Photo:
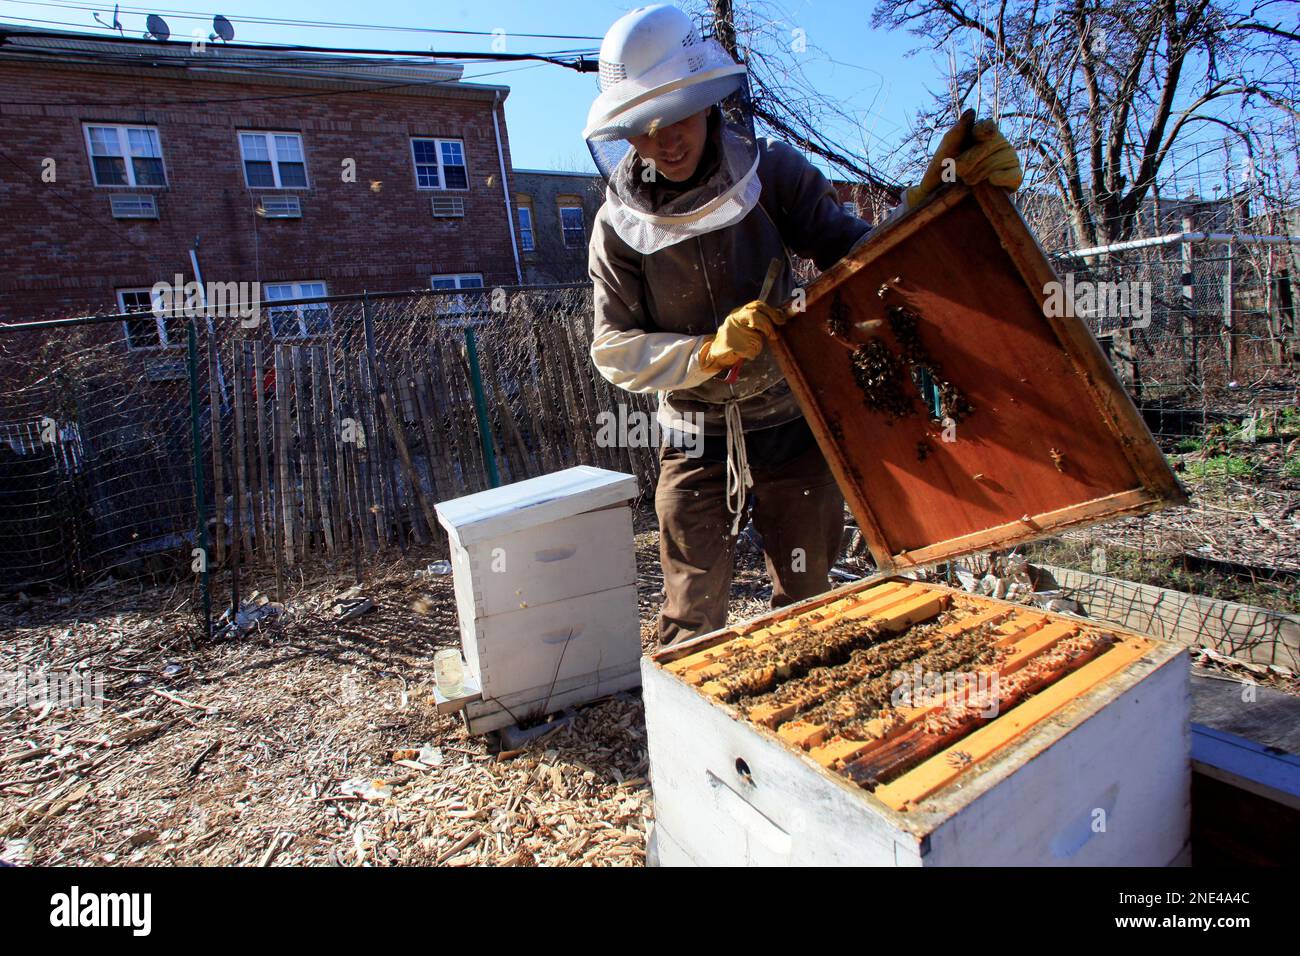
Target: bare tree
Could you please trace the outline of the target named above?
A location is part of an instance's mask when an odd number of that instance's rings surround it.
[[[699,0],[689,6],[706,25],[706,29],[737,61],[745,63],[749,70],[751,106],[757,127],[824,160],[831,169],[849,181],[866,183],[877,215],[898,201],[903,186],[872,163],[864,141],[856,144],[838,141],[831,130],[841,127],[861,128],[862,120],[816,86],[805,73],[802,65],[824,55],[776,4],[762,0],[735,8],[731,0]]]
[[[1264,131],[1279,123],[1294,126],[1300,79],[1300,45],[1295,4],[1289,0],[1255,0],[1249,7],[1220,0],[881,0],[873,16],[873,26],[906,29],[949,58],[948,96],[923,117],[915,141],[918,157],[927,150],[929,134],[946,126],[962,107],[973,105],[997,117],[1023,154],[1030,186],[1048,186],[1063,202],[1074,242],[1085,247],[1132,237],[1143,203],[1154,190],[1176,144],[1199,135],[1207,123],[1224,128],[1253,158]]]

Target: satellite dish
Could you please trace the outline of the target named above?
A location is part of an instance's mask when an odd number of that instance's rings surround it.
[[[209,36],[209,40],[220,39],[223,41],[228,42],[234,38],[234,29],[229,19],[222,15],[218,14],[213,18],[213,34]]]
[[[147,18],[146,23],[147,31],[145,35],[147,38],[151,38],[162,41],[166,41],[170,36],[171,31],[165,20],[157,15],[150,14]]]

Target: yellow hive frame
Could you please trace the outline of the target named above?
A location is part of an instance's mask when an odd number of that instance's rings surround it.
[[[1155,642],[1133,632],[961,592],[942,586],[895,578],[875,578],[826,595],[823,603],[810,606],[806,603],[697,639],[682,647],[665,650],[655,658],[666,669],[710,698],[721,698],[727,688],[713,679],[727,670],[723,660],[739,650],[779,644],[784,637],[805,628],[826,629],[843,620],[866,617],[876,620],[885,630],[899,632],[931,618],[957,601],[977,611],[975,615],[949,626],[954,635],[984,623],[997,622],[1001,635],[996,643],[1014,648],[1012,655],[998,665],[1000,674],[1011,672],[1071,636],[1086,631],[1116,636],[1117,641],[1081,665],[874,791],[872,796],[901,813],[934,795],[1081,696],[1140,659],[1155,646]],[[739,713],[750,722],[772,729],[791,748],[803,751],[829,772],[885,745],[944,705],[940,703],[901,711],[902,721],[888,733],[871,740],[826,739],[823,728],[795,720],[776,727],[786,713],[763,706]]]

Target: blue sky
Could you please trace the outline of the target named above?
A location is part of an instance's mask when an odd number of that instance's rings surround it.
[[[167,20],[174,38],[188,37],[194,29],[210,30],[210,14],[222,13],[234,23],[237,41],[400,49],[490,50],[491,38],[348,28],[325,29],[241,21],[241,16],[480,31],[505,30],[508,53],[599,47],[599,40],[526,39],[515,34],[536,33],[600,37],[616,18],[639,3],[599,0],[559,5],[541,0],[460,0],[439,4],[406,0],[371,0],[363,5],[342,0],[282,0],[272,5],[240,0],[126,0],[118,16],[128,36],[138,38],[144,32],[146,12],[158,12]],[[899,144],[911,116],[930,99],[926,87],[937,85],[939,72],[927,52],[908,59],[905,54],[918,40],[905,34],[873,31],[869,24],[871,4],[849,0],[783,0],[784,30],[803,29],[809,49],[804,67],[811,81],[861,121],[833,131],[841,142],[856,144],[863,135],[874,157]],[[523,168],[593,168],[580,135],[588,109],[598,89],[595,74],[580,74],[557,66],[467,63],[464,77],[512,87],[506,108],[514,165]],[[113,3],[95,5],[87,0],[55,0],[49,3],[0,0],[0,20],[38,28],[73,29],[107,35],[92,17],[92,10],[111,23]]]

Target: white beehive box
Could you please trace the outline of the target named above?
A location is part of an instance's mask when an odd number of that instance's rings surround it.
[[[631,502],[638,492],[634,476],[587,466],[581,466],[443,502],[435,507],[441,523],[448,532],[462,643],[470,680],[479,690],[463,703],[470,732],[484,732],[531,719],[639,684],[640,644]]]
[[[1047,690],[994,720],[1023,726],[995,749],[981,755],[974,734],[953,744],[977,754],[970,765],[953,764],[950,778],[913,802],[899,802],[884,793],[895,785],[869,792],[714,695],[680,669],[724,642],[781,629],[780,621],[848,599],[866,601],[881,578],[856,583],[643,659],[643,690],[655,814],[650,858],[661,865],[804,865],[936,866],[945,865],[1169,865],[1186,861],[1190,808],[1188,657],[1181,647],[1102,625],[1122,637],[1120,665],[1108,664],[1104,654],[1091,665],[1107,676],[1092,681],[1086,667],[1059,682],[1062,697],[1072,679],[1081,691],[1050,711]],[[996,611],[1000,607],[1035,615],[1024,607],[963,594],[960,599]],[[1058,628],[1096,624],[1043,612]],[[906,586],[937,594],[961,594],[945,587],[912,583]]]

